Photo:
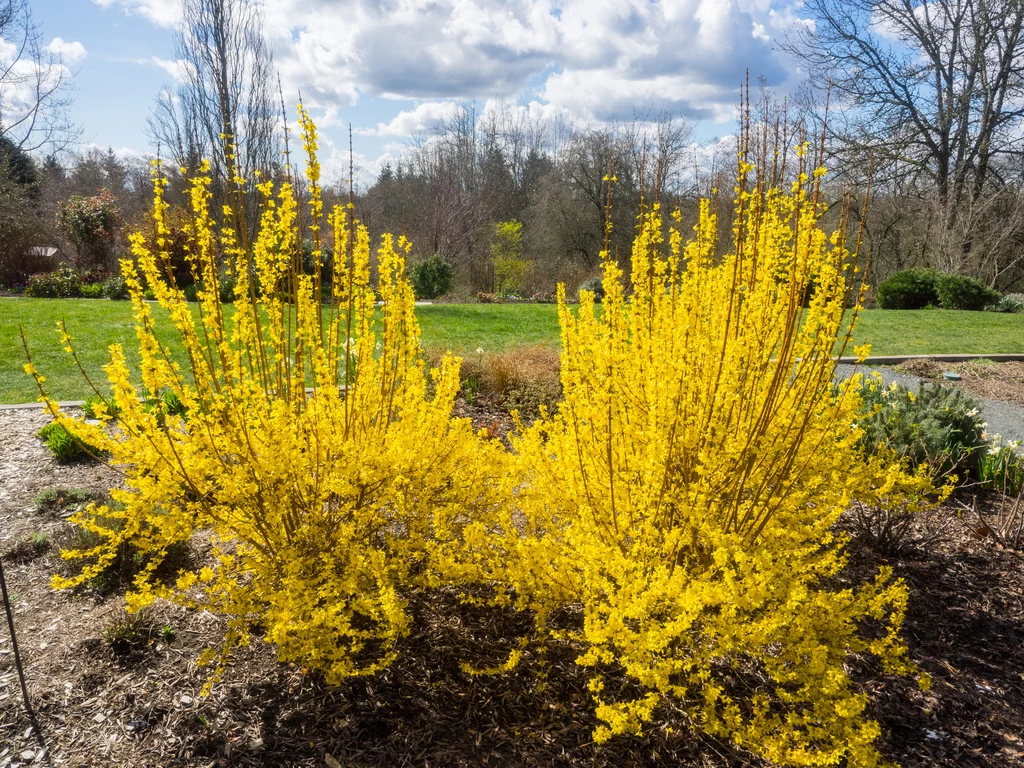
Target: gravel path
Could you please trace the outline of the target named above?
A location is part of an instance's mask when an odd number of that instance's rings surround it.
[[[982,413],[988,425],[988,433],[1000,435],[1006,441],[1016,440],[1024,442],[1024,408],[1006,403],[988,400],[980,400]],[[859,370],[868,375],[877,371],[887,385],[896,382],[916,391],[920,382],[925,380],[915,376],[899,373],[890,368],[862,366]],[[837,378],[849,378],[855,370],[854,365],[840,364],[837,368]]]

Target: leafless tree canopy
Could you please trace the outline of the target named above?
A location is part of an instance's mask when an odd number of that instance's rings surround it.
[[[571,289],[596,270],[604,239],[609,166],[617,180],[612,186],[612,250],[628,262],[641,191],[648,200],[661,199],[668,207],[693,197],[692,127],[688,122],[670,114],[638,113],[632,121],[600,126],[575,126],[558,119],[542,119],[515,105],[501,104],[481,114],[469,103],[438,124],[430,135],[418,138],[407,160],[384,169],[375,184],[358,200],[360,215],[373,231],[404,231],[412,238],[418,259],[436,252],[457,267],[462,282],[478,290],[492,290],[491,243],[495,222],[517,219],[523,223],[525,254],[534,264],[530,287],[550,292],[557,281],[565,281]]]
[[[278,160],[276,133],[279,127],[279,110],[275,107],[272,53],[263,34],[261,7],[252,0],[183,0],[183,20],[176,34],[175,55],[179,65],[177,90],[162,92],[150,122],[150,135],[183,166],[193,168],[204,158],[211,160],[218,185],[222,185],[226,168],[225,137],[232,136],[239,171],[249,180],[254,170],[269,171]]]
[[[808,0],[804,9],[814,20],[814,27],[799,25],[781,45],[804,63],[819,94],[830,86],[832,106],[829,115],[831,146],[840,161],[833,164],[854,176],[866,176],[869,163],[880,194],[923,227],[920,257],[948,270],[981,273],[991,284],[1006,284],[1022,265],[1017,254],[1023,234],[1024,215],[1017,210],[1024,144],[1024,4],[1017,0]],[[917,244],[908,248],[906,222],[888,221],[884,228],[903,231],[901,256],[907,259]]]
[[[68,92],[70,73],[60,54],[49,50],[44,45],[40,30],[34,23],[27,0],[0,0],[0,136],[26,151],[46,150],[52,152],[62,150],[78,136],[67,115],[70,101]]]

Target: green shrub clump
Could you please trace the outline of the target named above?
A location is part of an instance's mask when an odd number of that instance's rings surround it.
[[[593,294],[595,302],[600,302],[603,300],[605,291],[603,286],[602,277],[596,276],[583,282],[578,289],[578,293],[589,292]]]
[[[937,277],[936,283],[939,305],[945,309],[980,311],[988,306],[997,305],[1001,298],[1000,294],[976,279],[962,275],[942,274]]]
[[[38,274],[30,276],[28,285],[25,295],[36,298],[74,298],[82,296],[83,285],[77,273],[69,267],[64,267],[53,272]]]
[[[877,287],[876,302],[880,309],[919,309],[939,304],[937,288],[938,273],[933,270],[924,268],[909,268],[895,273]]]
[[[103,298],[103,284],[99,283],[90,283],[81,286],[81,298],[99,299]]]
[[[116,300],[128,300],[130,296],[126,281],[122,275],[114,275],[107,279],[102,285],[103,296],[109,299]]]
[[[1010,293],[1003,296],[993,309],[998,312],[1009,313],[1024,313],[1024,293]]]
[[[80,460],[97,455],[100,451],[92,446],[85,445],[77,438],[73,436],[62,426],[54,421],[39,429],[38,435],[52,453],[58,462],[65,463]]]
[[[927,466],[933,479],[940,483],[945,476],[955,475],[960,483],[978,479],[980,463],[988,448],[984,434],[985,424],[981,417],[977,402],[960,390],[929,383],[921,383],[916,394],[900,384],[885,388],[877,378],[866,382],[862,391],[865,413],[857,422],[864,432],[861,442],[868,454],[874,454],[882,450],[890,450],[913,467]]]
[[[416,298],[431,300],[441,297],[450,291],[454,282],[454,270],[452,266],[435,253],[429,258],[414,266],[411,271],[410,277]]]

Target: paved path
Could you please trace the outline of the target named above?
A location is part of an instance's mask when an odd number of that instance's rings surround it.
[[[1004,441],[1017,440],[1024,444],[1024,407],[990,400],[980,400],[982,413],[988,425],[986,432],[1001,435]],[[899,373],[889,368],[862,366],[859,370],[867,375],[877,371],[887,385],[897,382],[916,392],[921,379],[915,376]],[[853,374],[854,366],[841,363],[837,368],[837,377],[846,379]]]

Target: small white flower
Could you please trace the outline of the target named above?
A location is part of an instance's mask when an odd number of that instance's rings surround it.
[[[979,411],[975,408],[973,408],[967,411],[967,415],[971,417],[978,415]]]
[[[478,355],[482,355],[484,352],[484,351],[483,347],[479,347],[475,350]]]

